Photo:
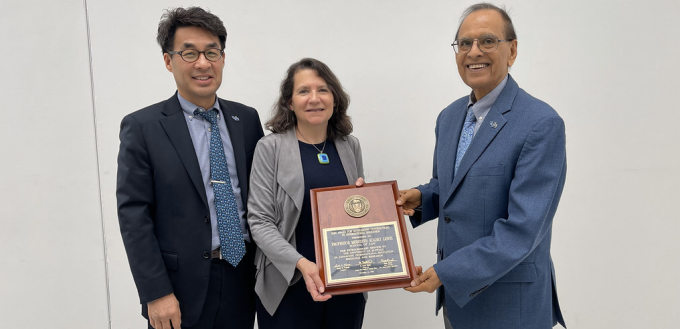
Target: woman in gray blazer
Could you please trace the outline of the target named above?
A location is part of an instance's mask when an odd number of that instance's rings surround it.
[[[315,59],[305,58],[289,67],[286,78],[281,83],[279,99],[274,109],[274,116],[264,125],[274,133],[260,140],[255,150],[252,167],[248,205],[248,220],[252,236],[258,247],[255,255],[258,328],[361,328],[366,298],[361,294],[331,296],[323,293],[323,288],[315,258],[309,190],[315,188],[344,185],[354,182],[358,185],[363,185],[363,170],[361,150],[358,139],[351,135],[353,125],[346,113],[349,103],[349,97],[336,77],[325,64]]]

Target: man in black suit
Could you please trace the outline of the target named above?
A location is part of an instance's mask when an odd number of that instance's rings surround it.
[[[173,74],[178,92],[169,99],[127,115],[121,122],[117,194],[119,223],[131,270],[139,293],[143,316],[149,320],[149,326],[158,329],[181,328],[253,328],[255,308],[254,297],[253,248],[246,222],[247,186],[254,149],[263,132],[258,114],[254,109],[241,104],[217,98],[216,93],[222,78],[226,29],[218,17],[197,7],[171,9],[163,17],[159,25],[157,39],[162,49],[166,68]]]

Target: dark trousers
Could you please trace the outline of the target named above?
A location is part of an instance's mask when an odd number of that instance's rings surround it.
[[[229,264],[226,260],[216,259],[211,260],[208,291],[201,315],[198,321],[195,325],[188,327],[182,324],[182,329],[253,329],[255,316],[255,303],[253,262],[254,248],[253,244],[247,244],[247,253],[236,268]],[[150,323],[147,328],[152,329]]]
[[[257,316],[259,329],[297,329],[301,328],[310,329],[360,329],[364,320],[365,300],[363,294],[336,295],[324,302],[315,302],[307,291],[303,278],[289,288],[273,316],[266,311],[257,297]]]

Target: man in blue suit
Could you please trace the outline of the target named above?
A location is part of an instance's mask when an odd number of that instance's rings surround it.
[[[556,294],[554,270],[550,254],[552,221],[562,193],[566,171],[565,130],[563,121],[551,107],[522,90],[508,73],[517,56],[517,40],[511,20],[503,9],[489,4],[477,4],[468,8],[463,17],[453,44],[460,76],[472,90],[471,94],[452,103],[441,112],[437,120],[433,175],[429,183],[401,192],[397,204],[404,206],[404,213],[410,215],[414,227],[438,217],[438,262],[419,276],[407,290],[414,292],[437,290],[437,310],[444,306],[445,328],[469,329],[480,328],[527,329],[550,328],[559,323],[565,326]]]

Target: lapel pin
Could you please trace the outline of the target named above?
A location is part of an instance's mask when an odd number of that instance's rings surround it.
[[[497,128],[497,124],[498,126],[497,122],[493,121],[490,122],[490,127],[495,128],[493,129]]]
[[[237,116],[231,116],[234,121],[240,121],[239,117]]]

